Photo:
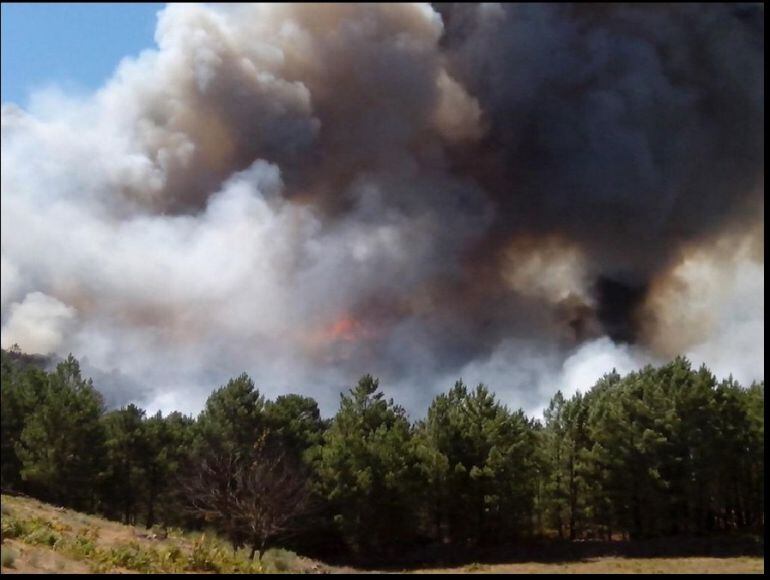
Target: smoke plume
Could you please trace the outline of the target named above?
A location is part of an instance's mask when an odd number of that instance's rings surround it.
[[[113,405],[134,401],[153,409],[197,411],[212,387],[245,370],[265,393],[302,392],[317,398],[325,412],[333,411],[338,392],[364,372],[377,373],[394,396],[416,413],[457,378],[486,382],[508,402],[536,413],[556,390],[584,389],[612,366],[624,371],[683,352],[745,382],[764,378],[764,26],[762,5],[266,5],[170,5],[158,14],[156,48],[123,60],[104,87],[84,99],[49,89],[35,93],[25,109],[7,102],[2,109],[2,346],[18,343],[24,351],[77,355]]]

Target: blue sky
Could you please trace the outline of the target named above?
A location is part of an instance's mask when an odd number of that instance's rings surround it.
[[[2,3],[1,8],[1,99],[3,103],[11,101],[25,107],[31,90],[55,84],[68,91],[85,92],[99,88],[110,75],[123,57],[138,54],[141,50],[154,47],[154,32],[157,12],[165,5],[160,3],[136,4],[12,4]]]

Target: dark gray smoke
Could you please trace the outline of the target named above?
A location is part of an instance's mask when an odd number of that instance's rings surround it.
[[[122,62],[106,86],[85,100],[50,91],[34,95],[27,109],[2,105],[2,343],[33,351],[85,356],[115,402],[136,400],[152,407],[194,409],[217,383],[246,369],[267,393],[309,391],[330,411],[339,389],[363,372],[377,373],[415,411],[461,374],[469,381],[485,380],[510,403],[536,409],[557,389],[583,388],[613,365],[623,369],[682,351],[745,380],[763,377],[763,293],[764,116],[764,8],[760,5],[350,5],[172,5],[159,14],[156,49]]]
[[[447,28],[442,43],[449,57],[450,70],[478,100],[490,128],[482,142],[458,153],[456,164],[479,181],[496,203],[492,251],[513,237],[556,232],[589,253],[600,320],[613,338],[632,340],[636,335],[634,314],[651,279],[672,265],[684,246],[755,222],[763,197],[764,125],[764,8],[759,5],[514,5],[463,5],[439,7]]]

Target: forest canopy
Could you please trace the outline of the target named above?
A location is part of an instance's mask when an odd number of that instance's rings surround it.
[[[43,358],[2,350],[2,488],[131,524],[212,528],[238,545],[260,552],[277,543],[316,552],[343,551],[353,556],[387,555],[407,545],[447,544],[466,547],[538,538],[644,538],[764,530],[764,382],[743,386],[730,378],[719,382],[705,365],[695,370],[685,357],[622,376],[611,370],[586,392],[567,397],[557,391],[539,421],[501,403],[486,385],[470,386],[460,381],[432,401],[423,419],[412,421],[401,406],[384,396],[378,380],[368,374],[341,396],[337,414],[324,420],[314,399],[294,394],[267,400],[245,373],[213,391],[197,418],[176,412],[150,415],[135,405],[107,410],[99,391],[72,356],[46,371]]]

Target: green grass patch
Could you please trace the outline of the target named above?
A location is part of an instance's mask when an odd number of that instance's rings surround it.
[[[227,544],[204,534],[194,541],[191,555],[188,563],[190,571],[225,573],[260,573],[264,571],[261,563],[257,560],[251,561],[244,550],[235,551]]]
[[[190,542],[174,533],[168,535],[188,544],[185,549],[173,543],[156,546],[149,546],[136,541],[105,547],[99,545],[99,528],[92,524],[73,532],[71,527],[57,520],[49,521],[36,517],[25,519],[13,516],[3,517],[2,526],[3,537],[16,539],[27,544],[46,547],[73,559],[87,562],[93,572],[106,573],[118,568],[146,573],[210,572],[221,573],[260,573],[264,571],[263,563],[249,559],[247,550],[234,551],[228,544],[210,535],[198,534]],[[269,560],[271,569],[278,571],[287,571],[296,557],[290,552],[274,549]],[[14,555],[3,556],[12,562]]]

